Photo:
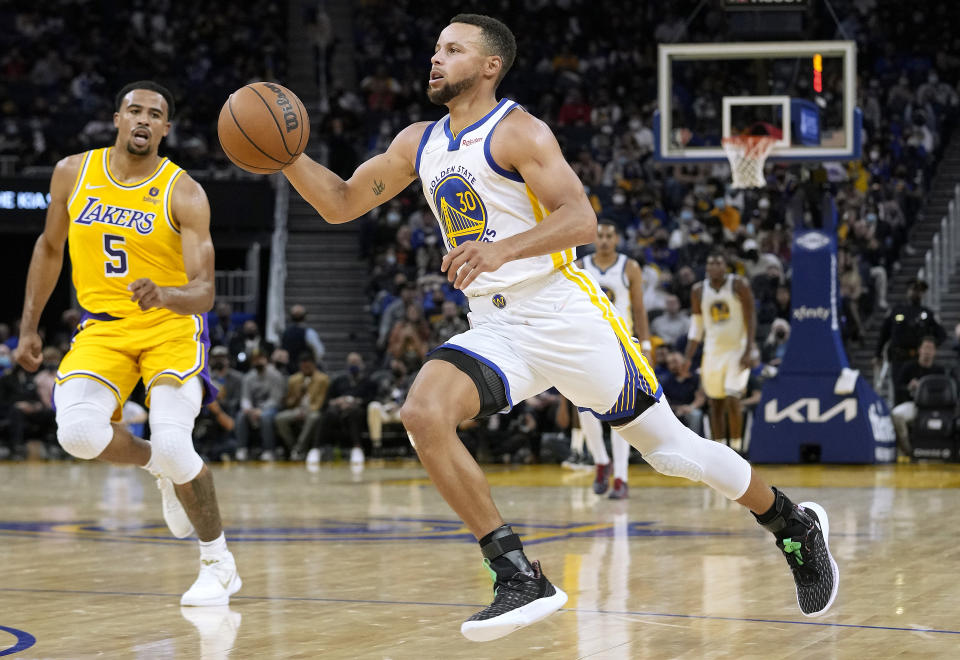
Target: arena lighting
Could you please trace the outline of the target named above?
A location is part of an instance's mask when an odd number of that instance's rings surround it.
[[[822,93],[822,57],[820,53],[813,55],[813,88],[816,93]]]

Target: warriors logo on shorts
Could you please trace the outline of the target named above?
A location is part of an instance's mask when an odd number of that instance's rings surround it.
[[[492,297],[492,302],[497,308],[501,309],[505,308],[506,304],[506,300],[503,295],[498,293]]]
[[[434,201],[447,242],[451,249],[464,242],[478,240],[484,235],[487,223],[487,214],[485,206],[477,193],[463,177],[457,174],[452,174],[443,178],[434,190]]]

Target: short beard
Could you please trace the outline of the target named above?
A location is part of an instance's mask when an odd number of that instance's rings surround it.
[[[473,86],[479,78],[479,73],[469,78],[466,78],[455,83],[447,83],[437,89],[433,88],[428,85],[427,92],[428,99],[435,105],[444,105],[446,104]]]
[[[132,141],[133,140],[128,140],[126,144],[126,149],[129,153],[140,156],[147,155],[151,153],[152,148],[149,142],[142,148],[138,149]]]

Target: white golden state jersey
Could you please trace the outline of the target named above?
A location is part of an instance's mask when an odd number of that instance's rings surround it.
[[[734,274],[728,274],[719,290],[713,289],[708,278],[702,282],[701,309],[705,329],[704,350],[713,354],[733,351],[743,351],[747,343],[747,338],[744,314],[740,300],[733,288],[735,278]]]
[[[526,231],[542,221],[549,214],[518,173],[506,169],[494,161],[491,152],[491,138],[498,124],[510,111],[523,108],[513,101],[504,98],[488,114],[455,136],[451,132],[449,115],[427,127],[417,150],[416,167],[428,203],[439,223],[448,251],[468,240],[494,242]],[[548,275],[574,260],[573,248],[561,252],[507,262],[494,272],[480,274],[463,292],[469,296],[487,296],[524,282]]]
[[[634,334],[630,288],[626,273],[626,268],[628,257],[624,254],[618,254],[616,261],[604,271],[595,264],[592,254],[582,258],[584,269],[597,280],[601,288],[625,322],[631,334]]]

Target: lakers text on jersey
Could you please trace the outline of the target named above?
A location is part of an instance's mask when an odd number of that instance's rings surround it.
[[[170,200],[173,187],[183,170],[167,159],[162,159],[153,173],[144,180],[130,184],[119,183],[109,172],[109,158],[112,147],[86,152],[76,184],[68,201],[69,224],[68,243],[73,272],[73,280],[81,307],[88,312],[122,318],[141,313],[138,303],[131,301],[127,285],[140,278],[149,278],[160,286],[179,286],[188,282],[184,268],[179,228],[175,224],[170,211]]]
[[[205,401],[217,393],[209,382],[207,359],[209,344],[204,315],[184,316],[165,309],[143,310],[132,300],[128,285],[139,278],[148,278],[161,287],[180,286],[188,282],[183,260],[180,231],[169,209],[173,188],[183,170],[167,159],[161,159],[152,175],[131,184],[120,183],[110,172],[110,147],[86,152],[68,204],[69,224],[68,239],[75,289],[84,314],[70,347],[58,370],[57,383],[78,377],[91,378],[110,388],[119,401],[115,416],[141,376],[150,395],[150,389],[162,376],[180,382],[199,375],[205,382]]]

